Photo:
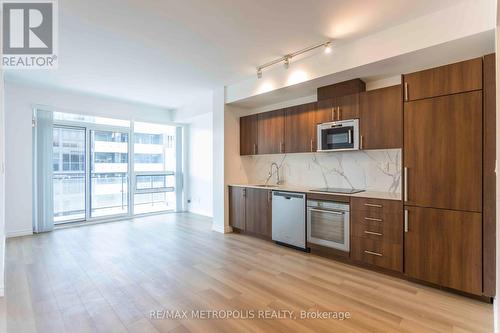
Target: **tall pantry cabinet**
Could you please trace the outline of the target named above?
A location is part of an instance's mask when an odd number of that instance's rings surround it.
[[[477,295],[483,295],[482,233],[483,147],[483,58],[471,60],[414,73],[403,76],[404,102],[404,167],[403,184],[405,212],[405,256],[404,260],[405,272],[410,277]]]

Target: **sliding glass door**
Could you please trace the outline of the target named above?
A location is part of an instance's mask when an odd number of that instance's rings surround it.
[[[120,217],[129,217],[139,214],[147,214],[179,210],[182,204],[182,159],[178,157],[180,153],[180,128],[176,126],[137,122],[54,112],[53,149],[54,221],[58,223],[101,220]]]
[[[128,146],[129,140],[129,134],[122,132],[102,130],[90,130],[90,153],[91,157],[90,174],[90,217],[106,217],[127,214],[129,210],[128,182],[129,162]]]
[[[85,128],[58,126],[54,126],[53,131],[53,182],[54,204],[54,222],[57,224],[81,220],[85,220],[85,206],[86,194],[85,169],[86,161],[85,157],[86,145],[86,132]]]

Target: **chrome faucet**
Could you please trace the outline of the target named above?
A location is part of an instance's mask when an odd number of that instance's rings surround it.
[[[277,178],[276,181],[276,185],[281,185],[283,182],[280,178],[279,170],[280,168],[276,162],[273,162],[270,167],[270,169],[267,180],[266,179],[266,184],[268,183],[273,174],[273,166],[277,167],[276,168],[276,174]]]

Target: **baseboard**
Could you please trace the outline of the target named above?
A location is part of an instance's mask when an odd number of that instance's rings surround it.
[[[33,231],[30,227],[30,229],[21,230],[13,231],[6,232],[6,238],[10,238],[26,236],[33,235]]]
[[[212,228],[212,230],[220,233],[232,233],[233,231],[232,227],[228,226],[224,226],[224,227],[216,225],[213,225]]]

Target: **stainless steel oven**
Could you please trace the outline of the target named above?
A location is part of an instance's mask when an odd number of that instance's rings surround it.
[[[315,244],[332,248],[347,252],[351,251],[349,240],[350,235],[349,204],[334,202],[311,200],[307,200],[307,239],[308,243]]]
[[[318,144],[317,151],[322,152],[349,150],[359,150],[359,119],[352,119],[348,120],[334,122],[324,123],[317,125],[317,140]]]

